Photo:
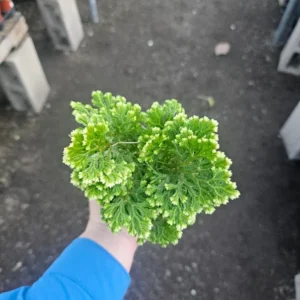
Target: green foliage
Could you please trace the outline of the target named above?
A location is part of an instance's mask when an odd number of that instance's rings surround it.
[[[218,123],[206,117],[200,118],[196,116],[188,118],[180,104],[175,100],[168,100],[162,105],[155,102],[148,111],[142,112],[141,107],[130,103],[123,97],[97,91],[92,94],[92,106],[76,102],[71,102],[76,121],[82,125],[71,133],[71,144],[65,148],[63,162],[72,168],[71,182],[83,191],[87,199],[95,199],[102,206],[101,213],[103,219],[113,232],[118,232],[124,227],[131,235],[136,236],[141,244],[148,240],[166,247],[170,243],[176,244],[182,235],[182,230],[195,222],[197,213],[203,212],[209,214],[213,213],[215,208],[239,196],[236,186],[231,180],[231,173],[229,169],[231,162],[219,148],[217,130]]]

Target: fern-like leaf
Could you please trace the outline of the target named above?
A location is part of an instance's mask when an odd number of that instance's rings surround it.
[[[239,196],[235,182],[231,181],[230,160],[219,150],[218,135],[218,123],[206,117],[200,118],[196,116],[188,117],[179,103],[175,100],[167,100],[162,106],[156,101],[147,112],[142,112],[141,107],[130,103],[123,97],[97,91],[92,94],[92,106],[76,102],[71,102],[75,119],[82,126],[71,132],[71,144],[64,150],[63,162],[72,168],[71,183],[82,190],[87,198],[97,200],[101,206],[102,218],[113,232],[119,232],[123,227],[132,235],[138,237],[138,242],[142,244],[147,241],[165,246],[177,243],[186,227],[194,224],[197,214],[202,212],[210,214],[218,207]]]

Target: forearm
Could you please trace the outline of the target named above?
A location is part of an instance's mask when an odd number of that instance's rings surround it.
[[[90,214],[89,221],[85,230],[80,237],[91,239],[105,249],[129,272],[132,264],[135,252],[137,248],[137,243],[135,238],[131,236],[124,230],[117,234],[113,234],[104,222],[100,219],[100,208],[99,204],[95,201],[89,201],[90,210]]]

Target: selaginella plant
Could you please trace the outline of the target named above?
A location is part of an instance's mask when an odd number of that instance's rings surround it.
[[[129,102],[123,97],[97,91],[92,94],[92,106],[76,102],[71,102],[75,119],[81,126],[70,133],[71,143],[64,151],[63,162],[72,168],[71,183],[82,190],[88,199],[97,201],[101,206],[101,217],[115,234],[124,228],[133,236],[137,237],[140,244],[148,241],[165,246],[171,243],[176,244],[182,235],[182,230],[195,222],[196,215],[202,212],[210,214],[218,207],[239,196],[235,182],[231,181],[230,160],[219,149],[217,129],[219,124],[214,120],[204,117],[200,118],[196,116],[188,117],[179,103],[175,100],[168,100],[162,105],[155,101],[149,110],[143,113],[140,106]]]

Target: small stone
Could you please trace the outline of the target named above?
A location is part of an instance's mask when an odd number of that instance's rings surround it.
[[[12,272],[16,272],[17,271],[21,268],[23,264],[22,261],[18,261],[20,262],[17,262],[15,266],[11,269]]]
[[[241,269],[242,269],[240,265],[236,265],[236,269],[239,271],[241,271]]]
[[[216,251],[215,250],[211,250],[211,255],[215,256],[216,255]]]
[[[4,224],[5,221],[4,220],[1,216],[0,218],[0,226]]]
[[[286,5],[287,1],[288,0],[278,0],[279,7],[280,6],[282,7]]]
[[[226,55],[230,52],[231,46],[228,42],[220,42],[222,43],[218,43],[215,47],[214,51],[216,56],[224,56]]]
[[[15,246],[17,248],[22,248],[23,246],[23,245],[22,241],[18,241]]]
[[[0,273],[2,273],[3,269],[3,268],[0,267]]]
[[[178,282],[182,282],[183,280],[184,279],[180,276],[179,276],[176,278]]]
[[[149,47],[152,47],[154,44],[153,40],[148,40],[148,42],[147,43]]]
[[[261,110],[262,114],[266,115],[267,114],[267,110],[266,109],[262,109],[262,112]]]
[[[47,257],[44,262],[47,264],[51,263],[54,259],[52,255],[51,255]]]
[[[187,265],[184,267],[187,272],[191,272],[191,267]]]
[[[45,108],[49,109],[50,107],[51,109],[51,104],[50,103],[46,103]]]
[[[26,210],[29,206],[29,204],[28,203],[24,203],[22,204],[21,205],[21,210]]]
[[[18,134],[14,134],[16,135],[13,135],[13,139],[16,141],[20,140],[20,136]]]
[[[40,194],[38,193],[36,193],[33,195],[34,199],[39,199],[40,198]]]
[[[6,210],[9,212],[12,212],[14,209],[19,203],[19,201],[18,200],[13,198],[14,197],[7,196],[9,197],[5,198],[4,202],[6,206]]]
[[[198,266],[198,264],[196,262],[192,262],[192,266],[195,270]]]
[[[33,254],[33,250],[32,249],[28,249],[27,253],[29,254],[27,255],[32,255]]]
[[[172,276],[171,275],[171,271],[167,269],[165,272],[165,276],[168,277]]]
[[[132,75],[134,72],[133,68],[129,68],[127,69],[128,73]]]
[[[8,187],[10,185],[10,181],[9,178],[5,177],[1,177],[0,179],[0,183],[3,184],[4,187]]]
[[[192,72],[192,76],[195,78],[196,78],[200,75],[199,74],[197,70],[193,70]]]
[[[214,293],[219,293],[220,291],[221,290],[217,287],[214,288]]]
[[[192,12],[193,15],[196,15],[197,14],[197,10],[195,9],[193,9]]]
[[[268,54],[267,56],[266,54],[265,59],[267,62],[271,62],[272,59],[271,58]]]
[[[230,27],[230,29],[234,31],[235,29],[236,31],[236,25],[235,24],[231,24]]]
[[[196,296],[197,294],[196,290],[194,289],[193,288],[190,292],[190,293],[192,296]]]
[[[254,86],[255,84],[253,80],[249,80],[248,82],[248,86]]]
[[[210,96],[208,98],[207,96],[207,101],[210,107],[214,107],[215,106],[215,102],[216,102],[214,98]]]
[[[92,28],[88,28],[87,30],[87,34],[89,37],[93,37],[94,36],[94,32]]]

